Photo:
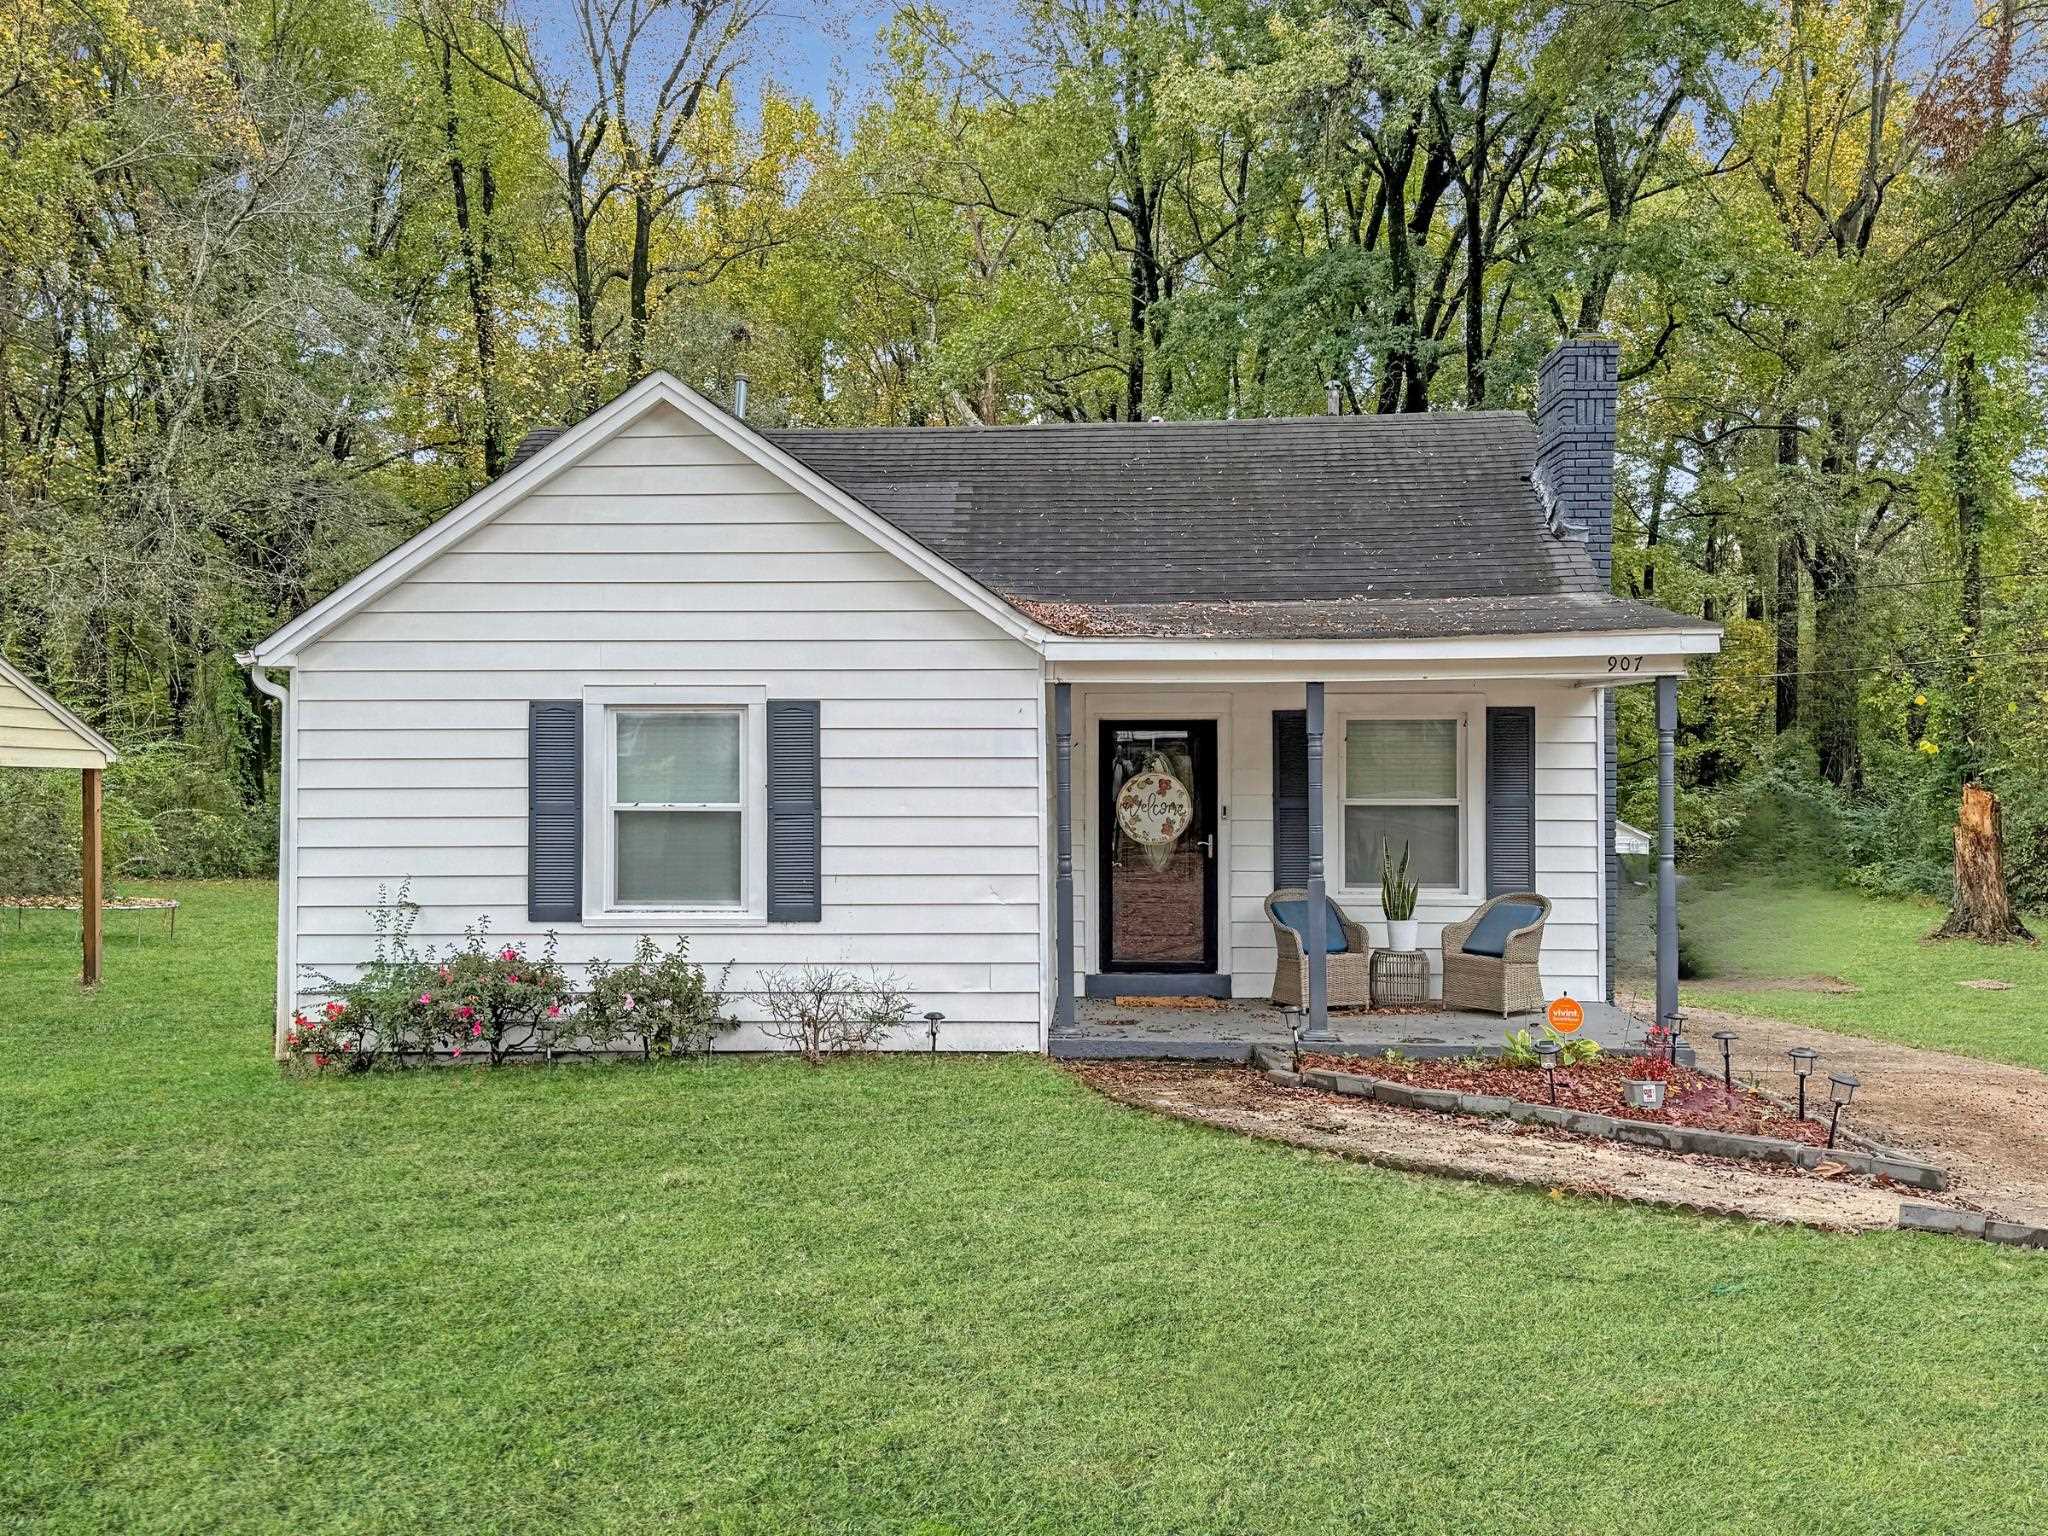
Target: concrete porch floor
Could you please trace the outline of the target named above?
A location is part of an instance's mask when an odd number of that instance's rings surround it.
[[[1264,999],[1240,999],[1209,1008],[1168,1006],[1121,1006],[1113,999],[1077,999],[1075,1023],[1071,1030],[1053,1029],[1048,1053],[1056,1059],[1158,1059],[1248,1062],[1253,1045],[1288,1046],[1291,1040],[1290,1015]],[[1318,1048],[1336,1054],[1376,1055],[1394,1049],[1414,1058],[1497,1054],[1507,1029],[1541,1030],[1543,1015],[1537,1011],[1508,1017],[1454,1009],[1438,1009],[1425,1012],[1331,1011],[1330,1025],[1340,1044]],[[1619,1008],[1603,1002],[1586,1002],[1582,1033],[1610,1051],[1638,1045],[1646,1026]],[[1691,1061],[1689,1044],[1681,1049],[1680,1061]]]

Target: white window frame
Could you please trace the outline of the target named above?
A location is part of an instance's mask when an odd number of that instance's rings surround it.
[[[745,687],[591,687],[583,690],[584,728],[584,925],[647,930],[766,925],[766,689]],[[740,802],[741,830],[741,901],[737,904],[688,906],[628,905],[616,901],[617,722],[620,714],[660,711],[734,715],[741,720]],[[724,804],[641,806],[645,809],[670,810],[731,809]]]
[[[1471,897],[1476,842],[1471,737],[1472,705],[1447,699],[1439,702],[1418,701],[1395,708],[1345,707],[1330,710],[1326,730],[1325,817],[1326,845],[1330,842],[1329,829],[1335,826],[1335,861],[1326,859],[1326,869],[1334,863],[1333,888],[1346,897],[1378,904],[1380,888],[1377,876],[1368,885],[1348,885],[1348,819],[1344,812],[1349,805],[1417,806],[1454,806],[1458,813],[1458,880],[1452,884],[1422,884],[1418,893],[1439,900],[1456,901]],[[1419,799],[1348,795],[1349,728],[1353,722],[1378,723],[1405,720],[1453,721],[1456,725],[1456,799]],[[1338,750],[1328,750],[1333,736]]]

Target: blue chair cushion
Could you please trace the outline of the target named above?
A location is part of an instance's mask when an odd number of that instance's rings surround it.
[[[1308,903],[1305,899],[1274,902],[1273,913],[1277,919],[1301,938],[1305,950],[1307,925]],[[1348,951],[1347,939],[1336,905],[1326,898],[1326,953],[1341,954]]]
[[[1532,924],[1542,915],[1542,907],[1532,902],[1505,901],[1491,908],[1480,918],[1463,945],[1463,953],[1498,958],[1503,956],[1508,938],[1514,931]]]

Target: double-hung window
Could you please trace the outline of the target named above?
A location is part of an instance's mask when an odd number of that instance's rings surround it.
[[[747,713],[739,708],[619,706],[608,710],[607,834],[610,840],[611,889],[607,906],[616,909],[742,909],[746,899],[748,744]]]
[[[1346,722],[1343,791],[1344,886],[1361,891],[1379,886],[1383,856],[1389,852],[1397,866],[1406,848],[1411,878],[1424,887],[1460,888],[1463,884],[1462,722],[1455,718],[1352,718]]]

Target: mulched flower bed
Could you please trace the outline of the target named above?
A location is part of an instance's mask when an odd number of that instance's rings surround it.
[[[1625,1105],[1621,1084],[1634,1068],[1632,1059],[1616,1055],[1557,1070],[1556,1101],[1561,1108],[1728,1133],[1770,1137],[1824,1146],[1828,1138],[1825,1121],[1797,1119],[1761,1096],[1739,1087],[1729,1092],[1718,1078],[1686,1067],[1668,1068],[1665,1108],[1654,1112]],[[1366,1075],[1409,1086],[1506,1097],[1544,1105],[1551,1101],[1542,1069],[1513,1067],[1494,1059],[1421,1059],[1303,1054],[1302,1067]]]

